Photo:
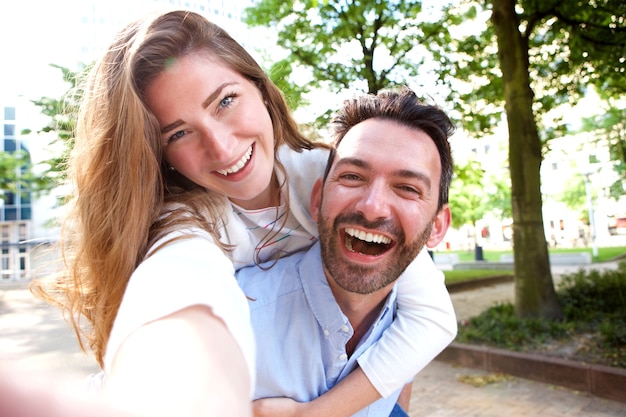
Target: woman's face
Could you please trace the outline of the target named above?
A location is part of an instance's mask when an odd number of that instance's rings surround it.
[[[274,139],[272,121],[261,93],[253,83],[221,62],[206,54],[194,53],[176,61],[148,85],[146,93],[147,104],[158,120],[161,129],[165,158],[174,169],[192,181],[206,188],[223,194],[237,204],[248,209],[264,208],[279,203],[271,198],[278,194],[273,189]]]

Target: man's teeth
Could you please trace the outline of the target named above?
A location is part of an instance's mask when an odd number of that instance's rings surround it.
[[[374,234],[370,232],[366,232],[352,228],[346,228],[345,231],[348,235],[358,239],[369,243],[386,244],[391,243],[391,239],[383,235],[378,234]]]
[[[218,170],[217,172],[224,176],[235,173],[242,169],[249,160],[251,156],[252,152],[252,147],[250,147],[240,160],[234,165],[231,167],[225,170]]]

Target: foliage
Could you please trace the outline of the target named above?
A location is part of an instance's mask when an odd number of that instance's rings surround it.
[[[559,285],[558,296],[565,315],[563,321],[549,321],[533,318],[519,319],[515,314],[513,305],[509,303],[497,304],[460,326],[456,340],[463,343],[484,344],[519,351],[548,352],[548,347],[582,339],[586,342],[570,359],[602,363],[612,366],[626,368],[626,261],[622,261],[616,270],[586,272],[582,270],[576,273],[563,275]]]
[[[585,184],[585,181],[582,176],[575,176],[568,179],[562,191],[558,197],[568,208],[574,211],[577,211],[580,219],[584,219],[588,222],[588,215],[587,192]],[[589,192],[594,192],[595,195],[595,190]]]
[[[609,186],[609,195],[616,200],[626,193],[625,183],[626,185],[626,108],[614,104],[604,109],[605,111],[601,114],[583,119],[583,124],[581,131],[591,133],[597,142],[606,143],[609,149],[611,162],[613,160],[613,169],[616,173],[617,177],[613,184]]]
[[[344,90],[358,90],[371,93],[413,80],[419,81],[426,74],[422,67],[429,57],[440,57],[443,49],[451,40],[449,28],[452,23],[451,19],[433,19],[421,1],[380,0],[374,1],[346,1],[336,2],[312,0],[261,0],[253,7],[246,10],[244,21],[252,26],[270,26],[277,30],[277,44],[287,52],[288,56],[280,65],[309,71],[310,79],[305,82],[289,81],[299,86],[299,94],[315,88],[322,88],[332,92],[340,92]],[[323,111],[320,124],[330,112]],[[288,95],[293,88],[285,88]],[[293,70],[283,70],[289,75]],[[432,85],[426,89],[431,92]]]
[[[450,199],[449,203],[452,215],[452,227],[459,228],[464,225],[469,224],[475,227],[477,221],[483,218],[488,209],[487,194],[483,188],[483,184],[484,171],[478,161],[469,161],[467,164],[455,166],[455,175],[450,188],[450,195],[454,197]]]
[[[37,185],[37,191],[46,191],[58,186],[63,179],[64,164],[73,145],[76,119],[76,113],[82,92],[79,86],[81,78],[87,74],[88,67],[81,68],[77,71],[73,71],[67,68],[53,64],[51,66],[60,70],[64,81],[69,85],[67,91],[59,98],[44,97],[31,101],[41,109],[42,114],[50,118],[49,123],[35,132],[40,133],[54,132],[55,136],[52,146],[60,148],[60,154],[42,163],[43,173],[39,178]],[[22,131],[23,136],[31,133],[32,129],[26,129]]]
[[[451,197],[449,203],[452,215],[452,227],[457,228],[469,224],[475,227],[477,222],[485,217],[488,213],[499,219],[511,218],[510,185],[506,179],[492,176],[486,177],[485,171],[478,161],[470,161],[465,164],[456,164],[454,178],[451,184],[450,191]]]
[[[6,198],[5,192],[15,193],[22,189],[31,189],[31,183],[35,178],[30,169],[30,156],[28,152],[21,150],[13,152],[6,151],[0,152],[0,189],[2,194],[1,198]]]
[[[534,94],[533,109],[537,115],[545,114],[562,104],[575,104],[592,84],[608,98],[622,96],[626,90],[626,74],[624,69],[626,52],[626,3],[619,0],[603,0],[586,3],[575,0],[552,0],[541,2],[533,0],[506,1],[516,5],[517,20],[527,51],[531,88]],[[443,61],[452,66],[448,70],[451,77],[474,85],[464,89],[458,88],[453,91],[453,102],[464,120],[464,126],[474,132],[486,134],[500,121],[504,98],[502,72],[498,62],[496,40],[493,25],[485,21],[492,9],[493,1],[465,0],[458,3],[452,13],[463,16],[469,26],[471,22],[483,32],[475,31],[459,41],[451,50],[456,58]],[[544,124],[544,119],[537,117],[538,126],[544,142],[553,137],[562,136],[568,128],[558,119],[550,119],[548,124]]]

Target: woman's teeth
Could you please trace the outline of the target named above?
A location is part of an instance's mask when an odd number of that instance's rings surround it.
[[[217,172],[222,175],[226,176],[237,172],[243,168],[249,160],[251,156],[252,152],[252,147],[250,147],[240,160],[234,165],[227,169],[223,170],[218,170]]]

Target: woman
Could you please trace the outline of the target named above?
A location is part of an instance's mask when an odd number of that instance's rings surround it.
[[[105,393],[117,404],[143,415],[246,415],[250,410],[244,400],[254,386],[253,345],[245,298],[236,287],[233,270],[243,265],[275,258],[310,245],[318,232],[307,208],[313,181],[322,175],[327,156],[322,145],[309,142],[298,131],[280,92],[249,54],[226,33],[197,14],[178,11],[129,25],[118,37],[92,71],[81,108],[75,148],[69,167],[77,189],[63,230],[67,272],[57,283],[64,297],[59,303],[70,313],[76,333],[85,338],[105,372]],[[361,368],[324,396],[308,404],[289,404],[287,411],[348,415],[398,388],[425,365],[454,338],[457,322],[444,286],[433,292],[425,282],[442,278],[426,254],[410,266],[411,277],[400,280],[398,319],[360,364]],[[90,327],[84,330],[76,317],[85,316]]]

